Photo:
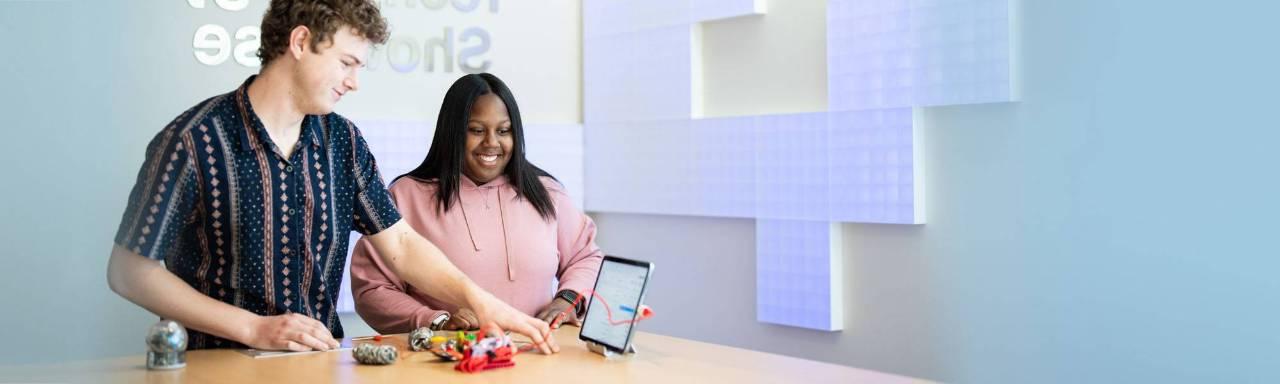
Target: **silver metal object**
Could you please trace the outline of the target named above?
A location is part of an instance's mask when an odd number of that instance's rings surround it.
[[[434,335],[434,333],[429,327],[420,327],[411,332],[408,337],[408,342],[410,350],[415,352],[429,350],[431,347],[431,339]]]
[[[358,363],[370,365],[387,365],[395,363],[398,357],[398,350],[392,345],[364,343],[356,346],[353,351],[353,356]]]
[[[148,350],[146,360],[147,369],[160,370],[169,370],[183,368],[186,364],[185,353],[188,342],[188,333],[182,325],[172,320],[162,320],[150,327],[145,340]]]

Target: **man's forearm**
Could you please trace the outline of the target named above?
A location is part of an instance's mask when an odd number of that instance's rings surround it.
[[[161,263],[142,256],[116,245],[113,248],[108,267],[108,278],[111,289],[128,300],[164,318],[175,320],[190,328],[222,338],[243,342],[249,338],[250,324],[257,316],[247,311],[216,300],[198,292],[163,267]]]
[[[430,296],[461,307],[468,307],[476,303],[478,296],[488,295],[480,289],[463,273],[452,264],[439,249],[412,229],[405,222],[401,221],[379,234],[371,237],[372,243],[389,269],[408,284],[422,290]]]
[[[428,295],[472,310],[481,324],[481,328],[500,328],[528,336],[543,353],[553,353],[559,350],[550,334],[547,323],[521,313],[477,286],[450,262],[441,251],[401,220],[387,229],[368,237],[389,269],[407,283],[425,291]]]

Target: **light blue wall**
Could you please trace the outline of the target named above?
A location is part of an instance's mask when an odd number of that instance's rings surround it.
[[[1280,337],[1280,248],[1275,243],[1280,192],[1280,131],[1274,113],[1280,81],[1280,55],[1272,48],[1280,31],[1273,19],[1280,9],[1274,2],[1048,1],[1021,1],[1021,103],[1004,106],[938,109],[926,111],[931,218],[920,238],[939,312],[938,332],[951,367],[943,378],[975,382],[1278,382],[1276,366]]]
[[[1020,103],[926,108],[918,115],[924,127],[928,225],[918,226],[845,225],[846,330],[828,334],[761,324],[754,322],[754,235],[751,221],[663,216],[597,214],[601,245],[611,253],[655,261],[658,266],[650,300],[658,315],[642,329],[951,382],[973,383],[1202,382],[1280,382],[1280,276],[1280,250],[1275,241],[1280,213],[1280,125],[1275,122],[1280,61],[1276,48],[1280,7],[1272,2],[1051,1],[1014,0],[1016,50]]]
[[[129,309],[106,288],[105,269],[112,234],[108,228],[121,212],[119,201],[125,197],[129,183],[123,166],[127,157],[122,148],[140,148],[119,134],[120,121],[112,106],[120,81],[109,74],[120,73],[119,60],[93,60],[120,57],[110,35],[85,35],[86,30],[104,30],[111,24],[94,16],[121,17],[119,13],[83,2],[48,3],[0,3],[0,45],[5,52],[0,67],[3,78],[3,138],[0,142],[3,220],[0,224],[0,243],[4,244],[4,266],[0,270],[0,296],[3,300],[0,319],[0,333],[8,346],[0,352],[0,361],[11,363],[100,355],[127,345],[143,352],[140,336],[147,316]],[[138,329],[136,338],[123,329]]]
[[[106,282],[106,267],[112,241],[148,141],[170,120],[202,99],[234,88],[253,70],[229,65],[216,69],[200,68],[188,53],[197,21],[222,23],[231,15],[215,8],[202,15],[182,1],[155,2],[70,0],[66,1],[0,1],[0,111],[0,183],[3,194],[0,198],[0,244],[5,244],[0,275],[0,315],[0,365],[138,354],[145,352],[142,336],[157,318],[110,292]]]
[[[1276,358],[1280,343],[1280,251],[1275,244],[1280,191],[1280,136],[1275,119],[1280,60],[1275,50],[1280,3],[1253,1],[1206,3],[1085,0],[1014,0],[1021,102],[1010,104],[923,109],[929,223],[919,227],[854,225],[845,226],[846,331],[828,334],[765,325],[754,322],[754,226],[747,220],[600,214],[601,243],[609,252],[658,262],[651,303],[659,314],[642,329],[946,381],[970,383],[1087,382],[1277,382]],[[105,280],[106,255],[146,142],[167,120],[202,98],[235,87],[247,70],[205,71],[199,79],[178,65],[192,60],[159,53],[155,47],[190,47],[190,37],[148,34],[158,24],[184,31],[190,22],[181,2],[143,7],[134,2],[71,1],[0,2],[1,93],[0,179],[4,268],[0,268],[0,365],[142,353],[141,334],[155,318],[108,292]]]

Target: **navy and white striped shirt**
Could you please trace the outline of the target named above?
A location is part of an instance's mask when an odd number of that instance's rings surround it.
[[[272,142],[249,102],[247,90],[256,77],[250,77],[235,91],[206,100],[180,115],[151,141],[114,242],[150,259],[163,260],[168,270],[205,295],[264,316],[298,312],[324,322],[336,339],[344,336],[335,309],[352,229],[370,236],[401,220],[367,145],[356,126],[334,112],[323,116],[308,115],[304,118],[297,147],[286,159]],[[189,348],[243,347],[238,343],[190,330]]]

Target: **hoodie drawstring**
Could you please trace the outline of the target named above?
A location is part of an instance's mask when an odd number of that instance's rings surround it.
[[[501,189],[497,190],[497,198],[500,211],[500,220],[502,228],[504,240],[504,250],[507,262],[507,265],[509,281],[513,282],[516,280],[512,260],[510,256],[510,251],[509,238],[507,234],[507,229],[505,223],[505,212],[503,202],[501,195]]]
[[[465,205],[462,201],[461,193],[458,197],[458,204],[462,211],[464,219],[464,223],[466,227],[469,238],[473,247],[474,251],[481,251],[477,244],[472,233],[471,226],[469,222],[468,216],[466,212]]]
[[[500,213],[500,220],[504,243],[504,251],[507,263],[508,277],[509,281],[514,282],[516,278],[512,261],[510,255],[510,246],[505,223],[505,211],[501,195],[501,189],[497,189],[496,192]],[[465,208],[465,204],[461,201],[461,195],[459,195],[459,206],[461,207],[464,219],[464,223],[467,228],[468,235],[474,250],[478,252],[480,249],[474,237],[467,213]],[[484,200],[487,207],[488,201]]]

